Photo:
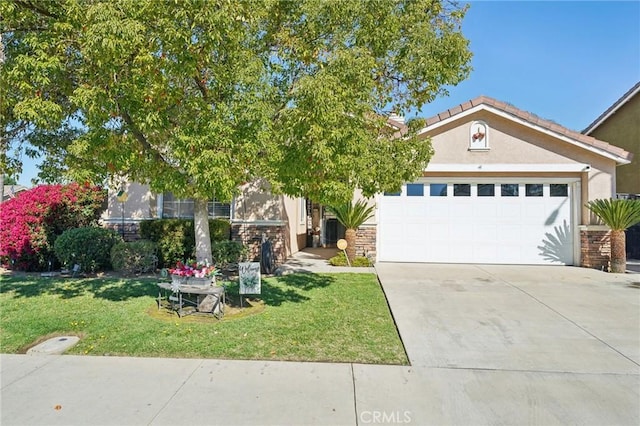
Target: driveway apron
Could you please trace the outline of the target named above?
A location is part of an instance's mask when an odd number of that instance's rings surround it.
[[[357,394],[363,400],[389,410],[399,407],[411,413],[415,421],[436,424],[640,424],[640,292],[638,275],[615,275],[589,269],[566,267],[378,263],[376,269],[412,366],[404,378],[390,377],[385,382],[392,396],[401,388],[404,399],[385,398],[376,401],[374,395]],[[364,375],[359,381],[363,385],[374,379]]]
[[[562,372],[638,374],[640,357],[640,290],[632,285],[634,276],[618,276],[582,268],[558,267],[379,263],[376,268],[412,365],[416,366]]]

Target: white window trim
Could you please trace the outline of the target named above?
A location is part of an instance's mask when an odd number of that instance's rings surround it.
[[[307,215],[306,211],[307,211],[306,199],[304,198],[299,198],[298,208],[299,212],[299,225],[305,225],[307,220]]]
[[[468,150],[475,152],[482,152],[490,150],[489,139],[489,126],[485,121],[477,120],[473,121],[469,129],[469,146]],[[480,126],[484,129],[484,132],[479,139],[480,139],[480,143],[474,145],[475,139],[474,138]]]

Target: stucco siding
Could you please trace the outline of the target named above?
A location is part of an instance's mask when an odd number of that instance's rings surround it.
[[[366,202],[368,206],[376,206],[376,197],[367,198],[363,195],[361,189],[355,189],[354,196],[352,200],[353,203],[358,202],[360,199]],[[378,223],[377,210],[374,209],[374,213],[368,220],[364,222],[364,225],[374,225]]]
[[[259,179],[242,186],[240,194],[235,197],[233,204],[233,221],[249,221],[253,222],[260,221],[267,221],[276,222],[285,220],[284,213],[283,197],[274,195],[269,192],[270,186],[265,180]]]
[[[287,218],[288,228],[287,256],[297,252],[304,248],[304,242],[306,242],[306,211],[302,211],[301,198],[294,198],[286,196],[282,196],[283,200],[284,214]]]
[[[124,189],[128,196],[127,200],[124,204],[124,217],[125,221],[149,219],[157,216],[157,204],[155,194],[151,193],[148,185],[141,184],[133,182],[125,184]],[[117,196],[118,189],[110,189],[108,192],[108,207],[102,217],[103,220],[121,220],[123,213],[123,204],[118,201]]]
[[[574,156],[583,149],[573,147],[550,136],[492,114],[486,111],[481,111],[428,132],[431,137],[434,154],[431,160],[430,164],[508,164],[512,163],[523,164],[563,164],[580,162]],[[475,120],[483,120],[488,126],[488,139],[489,149],[485,151],[469,151],[470,127]]]
[[[640,95],[636,95],[619,108],[617,111],[590,133],[590,135],[596,138],[620,147],[634,154],[631,164],[618,166],[617,173],[617,193],[640,194]]]

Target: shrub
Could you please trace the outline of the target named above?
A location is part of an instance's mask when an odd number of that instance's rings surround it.
[[[348,264],[344,252],[339,252],[337,255],[329,259],[329,263],[333,266],[348,266]],[[351,264],[351,266],[356,267],[370,267],[371,263],[369,259],[365,257],[356,256],[354,260]]]
[[[158,219],[152,220],[142,221],[140,225],[141,238],[157,243],[159,267],[166,268],[171,267],[178,262],[195,256],[195,243],[194,224],[193,220],[185,219]],[[209,229],[212,242],[229,240],[230,234],[230,224],[228,220],[218,219],[209,219]]]
[[[154,242],[146,240],[137,240],[139,241],[126,242],[122,241],[115,244],[111,250],[111,263],[114,270],[124,272],[128,274],[136,274],[154,271],[157,266],[158,260],[156,253],[157,251],[157,246]]]
[[[86,227],[80,228],[70,229],[62,233],[56,240],[54,246],[56,256],[63,265],[71,266],[75,264],[81,265],[82,270],[91,272],[111,268],[110,255],[113,245],[122,240],[119,234],[112,230],[98,227]]]
[[[217,241],[212,243],[212,256],[214,265],[221,269],[226,269],[230,264],[237,263],[245,259],[248,254],[247,248],[240,243],[228,240],[226,241]]]
[[[49,261],[56,261],[53,249],[56,238],[64,231],[71,228],[90,226],[96,224],[101,212],[104,208],[105,193],[101,188],[87,185],[82,186],[74,183],[69,185],[42,185],[21,193],[17,197],[0,204],[0,259],[2,263],[15,269],[34,270],[44,270]]]

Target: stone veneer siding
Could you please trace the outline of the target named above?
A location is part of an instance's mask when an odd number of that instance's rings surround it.
[[[376,236],[377,230],[376,225],[366,225],[358,228],[356,232],[356,255],[358,256],[369,257],[372,261],[376,261],[377,254],[376,249]]]
[[[580,227],[581,262],[581,266],[584,267],[608,271],[610,267],[610,258],[611,254],[610,239],[610,231],[603,227]]]
[[[259,261],[262,235],[265,234],[272,244],[276,264],[282,264],[286,259],[286,249],[285,236],[288,231],[286,225],[267,225],[245,224],[236,224],[232,223],[231,228],[231,240],[239,242],[247,246],[249,250],[249,260],[254,261]]]

